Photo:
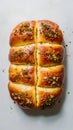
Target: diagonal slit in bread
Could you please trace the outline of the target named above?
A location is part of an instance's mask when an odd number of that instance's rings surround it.
[[[63,37],[62,32],[57,24],[48,20],[40,20],[38,21],[26,21],[19,24],[15,27],[11,33],[10,38],[10,44],[9,59],[11,63],[10,67],[9,68],[9,81],[10,79],[8,86],[11,98],[21,106],[21,107],[26,108],[44,108],[52,106],[58,101],[61,95],[63,90],[64,72],[64,67],[63,63],[64,55],[64,48],[62,44]]]

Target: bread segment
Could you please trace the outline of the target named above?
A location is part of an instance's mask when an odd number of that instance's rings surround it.
[[[43,42],[47,43],[45,42],[48,42],[54,44],[61,44],[62,42],[63,36],[61,30],[60,30],[58,25],[48,20],[40,20],[36,22],[38,23],[36,25],[37,29],[37,40],[38,44],[40,42],[44,43]]]
[[[35,34],[34,36],[35,32],[35,23],[36,25],[35,21],[25,21],[27,22],[23,22],[17,25],[13,30],[10,36],[10,46],[23,46],[27,44],[29,44],[35,42]]]
[[[35,78],[36,80],[35,74],[36,76],[35,71],[36,73],[35,68],[34,66],[24,66],[20,65],[22,66],[18,65],[20,66],[16,65],[11,65],[9,69],[9,78],[12,82],[19,83],[32,86],[35,86],[36,83]]]
[[[64,49],[62,45],[54,45],[47,43],[46,44],[44,43],[40,44],[38,44],[38,49],[37,53],[38,57],[38,65],[48,67],[49,66],[53,66],[61,64],[63,61]]]
[[[48,20],[39,20],[37,21],[26,21],[19,24],[13,29],[10,35],[10,39],[9,44],[10,42],[9,60],[11,63],[10,67],[9,68],[9,82],[8,87],[10,94],[11,98],[21,106],[24,108],[45,108],[51,106],[53,106],[59,99],[62,93],[63,88],[64,70],[63,60],[64,58],[64,48],[62,44],[63,36],[62,32],[57,24]]]
[[[64,66],[62,65],[58,65],[60,66],[48,67],[39,67],[38,70],[38,81],[37,86],[41,87],[50,88],[61,87],[63,83],[64,71]]]
[[[18,64],[21,65],[19,64],[24,65],[22,64],[26,65],[30,64],[31,65],[35,64],[35,58],[36,60],[35,53],[35,44],[31,44],[31,45],[24,46],[14,47],[11,48],[9,54],[9,59],[11,63],[16,64]]]
[[[31,108],[35,108],[36,106],[35,93],[35,86],[31,86],[33,87],[20,84],[16,84],[11,82],[9,82],[8,87],[10,94],[11,98],[20,105],[20,106],[24,108],[29,108],[27,107]]]
[[[57,88],[43,88],[37,87],[37,107],[40,108],[44,109],[48,107],[54,106],[55,104],[59,99],[62,93],[63,89],[62,87],[57,87],[59,88],[55,87]]]

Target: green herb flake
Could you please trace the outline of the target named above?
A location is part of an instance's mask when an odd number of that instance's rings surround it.
[[[54,38],[54,35],[50,32],[44,32],[45,37]]]
[[[18,53],[16,52],[13,54],[14,58],[17,58],[18,57]]]
[[[14,53],[14,58],[16,58],[24,53],[23,52],[22,50],[18,50],[18,51]]]
[[[29,23],[25,23],[27,24],[23,24],[19,29],[19,31],[21,34],[25,31],[32,32],[35,30],[32,28],[30,28],[30,24]]]
[[[19,29],[20,32],[23,32],[25,29],[25,31],[29,28],[29,24],[27,23],[22,25],[21,26]]]
[[[30,32],[34,32],[34,29],[32,28],[28,28],[27,31]]]
[[[50,25],[43,23],[41,23],[42,27],[49,30],[51,27]]]
[[[33,53],[33,51],[29,50],[29,54],[32,55]]]
[[[55,33],[57,37],[58,36],[60,35],[59,32],[56,31]]]
[[[62,57],[62,56],[59,52],[55,54],[53,54],[48,51],[45,53],[45,54],[48,59],[54,62],[59,62],[59,61]]]
[[[58,61],[58,58],[57,57],[53,57],[53,61],[56,62]]]
[[[49,99],[48,99],[46,104],[49,105],[53,105],[55,101],[54,97],[51,97],[50,95]]]
[[[44,103],[41,107],[44,109],[50,106],[54,105],[55,101],[55,100],[54,96],[50,96],[46,102],[47,103]]]
[[[19,79],[19,75],[16,75],[14,76],[15,80]]]
[[[20,101],[21,100],[24,100],[24,93],[20,93],[18,97]]]
[[[52,54],[51,53],[47,51],[46,54],[47,58],[50,60],[52,60]]]
[[[28,70],[26,70],[22,69],[22,74],[24,75],[28,73]]]
[[[25,78],[30,79],[31,77],[29,75],[25,75]]]

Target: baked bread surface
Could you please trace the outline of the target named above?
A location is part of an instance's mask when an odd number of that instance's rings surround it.
[[[10,35],[10,44],[9,59],[11,63],[10,67],[9,68],[9,80],[8,87],[10,94],[11,98],[21,106],[21,107],[26,108],[44,108],[53,106],[59,99],[61,95],[63,90],[64,70],[63,60],[64,54],[64,48],[62,44],[63,36],[62,32],[57,24],[48,20],[40,20],[38,21],[26,21],[19,24],[13,29]]]

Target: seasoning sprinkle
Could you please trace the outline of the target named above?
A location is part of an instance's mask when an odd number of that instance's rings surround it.
[[[28,70],[26,70],[22,69],[22,74],[24,75],[28,73]]]
[[[32,28],[30,28],[30,24],[29,23],[25,23],[27,24],[23,24],[19,29],[19,31],[21,34],[25,31],[32,32],[35,30]]]
[[[17,93],[13,92],[12,95],[12,97],[16,100],[24,100],[24,93]]]
[[[14,76],[15,81],[16,80],[19,79],[19,75],[18,74]]]
[[[30,79],[31,78],[28,74],[28,70],[26,70],[22,69],[22,74],[25,78]]]
[[[45,29],[50,29],[52,27],[50,25],[43,23],[41,23],[42,27],[47,28]]]
[[[54,33],[58,36],[59,36],[59,32],[57,31]]]
[[[32,55],[33,53],[33,51],[29,50],[29,54]]]
[[[14,58],[18,58],[17,57],[22,55],[24,52],[21,50],[17,51],[14,53]]]
[[[60,78],[56,76],[52,77],[49,77],[48,75],[48,83],[52,85],[54,85],[58,83],[59,79]]]
[[[29,75],[25,75],[25,78],[30,79],[31,77]]]
[[[47,103],[44,103],[41,107],[44,109],[48,107],[49,106],[50,106],[54,105],[55,101],[55,100],[54,96],[50,96],[50,98],[49,96],[46,102]]]
[[[47,51],[46,54],[45,54],[50,61],[59,62],[59,61],[62,57],[62,53],[61,55],[59,52],[57,52],[54,54],[50,53],[52,52]]]
[[[52,40],[55,38],[59,38],[57,37],[61,34],[56,30],[56,32],[50,25],[43,23],[41,23],[42,27],[42,31],[43,29],[42,33],[43,31],[46,38],[50,38]]]

